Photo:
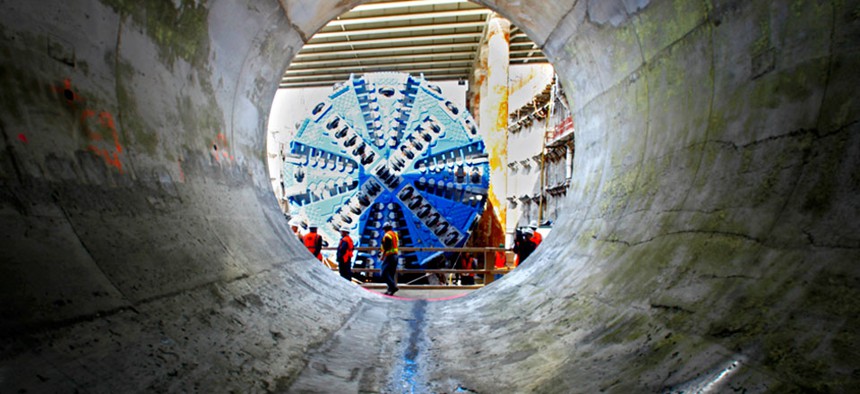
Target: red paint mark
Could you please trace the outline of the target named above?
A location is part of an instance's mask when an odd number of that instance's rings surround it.
[[[96,119],[97,125],[96,131],[89,127],[88,122],[90,118],[96,117],[96,112],[90,109],[85,109],[81,115],[81,119],[84,124],[85,131],[91,142],[87,147],[88,150],[103,158],[106,164],[115,168],[121,173],[123,173],[123,167],[120,158],[123,148],[119,141],[119,139],[114,118],[109,112],[103,111],[99,113]],[[105,140],[104,131],[109,132],[111,140],[108,144],[112,142],[112,146],[104,147],[97,146],[97,144]]]
[[[123,168],[120,156],[124,149],[120,143],[115,121],[111,113],[104,111],[98,112],[94,109],[86,108],[80,111],[80,120],[81,126],[90,143],[87,145],[86,149],[105,160],[105,163],[115,168],[123,174]],[[77,102],[83,102],[84,98],[76,93],[70,78],[65,78],[61,84],[53,86],[53,91],[64,99],[69,106],[76,107]],[[19,137],[23,142],[27,142],[22,133]],[[104,141],[109,137],[111,141]]]
[[[76,102],[83,100],[74,90],[72,84],[71,79],[65,78],[61,85],[55,85],[52,90],[59,95],[66,101],[67,105],[74,106]]]
[[[96,116],[95,111],[90,109],[84,109],[81,113],[80,120],[83,125],[89,139],[97,141],[103,139],[102,135],[90,129],[87,125],[88,119]]]
[[[28,143],[28,140],[25,134],[21,133],[20,132],[17,136],[18,140],[19,140],[24,143]]]
[[[119,141],[118,134],[113,116],[109,113],[104,111],[99,114],[99,123],[110,130],[112,134],[114,144],[114,148],[118,153],[122,153],[123,149]]]
[[[219,132],[216,136],[212,143],[212,148],[210,152],[215,160],[216,162],[220,162],[222,158],[232,162],[235,158],[226,150],[229,145],[227,138],[223,133]]]
[[[106,149],[102,149],[97,147],[93,145],[88,145],[88,150],[101,157],[105,160],[106,164],[110,165],[118,169],[120,173],[123,173],[122,163],[119,159],[119,155],[115,152],[111,153]]]

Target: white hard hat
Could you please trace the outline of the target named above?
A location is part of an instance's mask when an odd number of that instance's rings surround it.
[[[388,228],[393,228],[393,227],[391,223],[392,222],[385,222],[383,226],[383,229]]]
[[[522,232],[525,234],[532,235],[534,234],[534,230],[530,229],[532,228],[527,228]]]
[[[533,220],[533,221],[530,222],[528,226],[529,227],[533,229],[537,229],[538,227],[538,226],[537,222]]]
[[[298,227],[301,225],[301,220],[297,217],[293,217],[288,221],[289,226],[293,226]]]

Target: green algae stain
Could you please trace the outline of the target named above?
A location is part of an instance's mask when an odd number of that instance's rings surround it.
[[[771,41],[770,37],[771,33],[770,22],[769,18],[762,18],[759,22],[759,26],[760,34],[759,38],[755,40],[752,44],[751,50],[753,54],[760,54],[762,53],[771,46]]]
[[[208,11],[206,1],[182,0],[180,5],[176,6],[173,1],[164,0],[154,1],[119,0],[100,0],[105,4],[109,6],[122,15],[130,15],[133,21],[144,28],[146,33],[154,42],[158,48],[160,59],[166,64],[172,66],[177,59],[182,59],[193,65],[199,65],[204,63],[208,57],[209,48],[208,27],[207,23]]]
[[[156,131],[151,129],[139,111],[134,93],[128,85],[126,84],[131,81],[134,74],[134,67],[129,63],[117,62],[117,69],[118,81],[116,85],[116,93],[119,106],[122,110],[121,119],[121,125],[124,134],[129,135],[136,144],[141,147],[150,155],[154,155],[157,149],[159,139]]]
[[[635,172],[630,170],[625,171],[621,170],[622,174],[608,181],[604,186],[605,194],[599,206],[601,215],[606,215],[619,210],[625,205],[634,186]]]

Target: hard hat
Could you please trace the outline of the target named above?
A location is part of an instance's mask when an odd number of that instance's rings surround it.
[[[319,227],[315,224],[310,224],[308,227],[311,229],[316,229]]]
[[[530,228],[526,228],[523,232],[525,233],[523,234],[534,235],[534,230]]]
[[[532,229],[537,229],[538,227],[538,225],[536,221],[531,221],[528,226],[529,227]]]
[[[389,228],[393,228],[392,224],[390,223],[392,222],[385,222],[384,226],[383,224],[383,229]]]
[[[292,218],[291,218],[289,222],[288,221],[289,226],[298,227],[301,225],[301,221],[298,217],[294,217]]]

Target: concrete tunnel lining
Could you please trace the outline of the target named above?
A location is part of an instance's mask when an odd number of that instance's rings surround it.
[[[310,260],[289,233],[270,190],[263,155],[266,112],[283,69],[310,34],[360,1],[144,2],[103,1],[3,3],[2,132],[3,307],[0,383],[4,390],[121,392],[130,391],[398,391],[406,345],[416,348],[411,384],[427,391],[523,392],[618,392],[712,390],[848,392],[857,383],[858,251],[860,244],[857,111],[858,2],[776,2],[562,1],[480,2],[503,13],[543,47],[569,92],[577,128],[577,151],[568,212],[526,267],[470,297],[422,306],[387,300],[354,289]]]

